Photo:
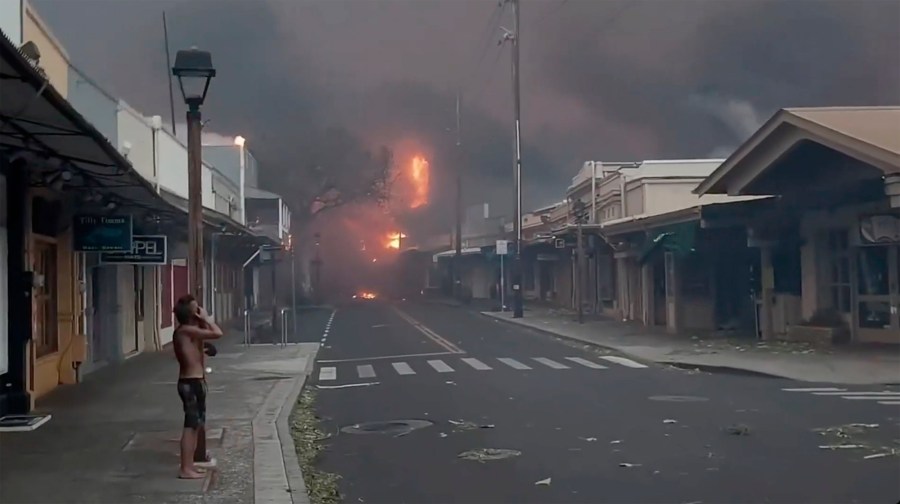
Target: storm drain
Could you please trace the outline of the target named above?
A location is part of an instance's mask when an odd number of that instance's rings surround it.
[[[402,420],[380,421],[358,423],[341,428],[341,432],[349,434],[376,434],[391,435],[398,437],[406,435],[416,430],[434,425],[434,422],[426,420],[412,419]]]
[[[649,400],[655,401],[672,402],[703,402],[708,401],[708,398],[699,396],[690,396],[668,395],[661,395],[659,396],[650,396]]]

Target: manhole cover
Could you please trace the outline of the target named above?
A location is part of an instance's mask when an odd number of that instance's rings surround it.
[[[411,420],[403,420],[381,421],[358,423],[341,428],[341,432],[349,434],[380,434],[393,435],[397,437],[403,436],[413,431],[433,425],[433,422],[426,420],[409,419]]]
[[[662,395],[660,396],[650,396],[649,399],[654,401],[673,402],[703,402],[708,401],[708,398],[699,396],[689,396],[667,395]]]

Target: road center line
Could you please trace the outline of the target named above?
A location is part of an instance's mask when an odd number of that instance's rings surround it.
[[[452,353],[461,354],[466,352],[457,346],[439,335],[395,306],[393,308],[398,315],[433,342]]]

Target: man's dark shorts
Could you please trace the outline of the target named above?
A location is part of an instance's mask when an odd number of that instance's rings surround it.
[[[205,379],[201,378],[180,378],[177,385],[178,393],[183,403],[184,415],[184,427],[195,429],[205,425],[206,409],[206,400],[207,388]]]

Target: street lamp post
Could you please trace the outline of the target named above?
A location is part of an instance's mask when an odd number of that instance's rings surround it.
[[[188,171],[189,235],[188,265],[189,287],[190,292],[198,300],[203,301],[203,249],[202,180],[201,116],[200,109],[205,100],[211,79],[216,75],[216,70],[212,67],[211,53],[194,48],[178,51],[172,71],[174,76],[178,78],[180,88],[188,110],[186,115],[188,135]]]
[[[188,263],[189,291],[200,303],[203,299],[203,244],[201,120],[200,106],[204,103],[211,79],[217,74],[211,62],[211,53],[194,48],[178,51],[172,71],[178,79],[183,98],[188,108],[186,116],[188,133],[188,164],[189,238]],[[207,461],[206,438],[205,429],[199,429],[194,461],[201,462]]]

